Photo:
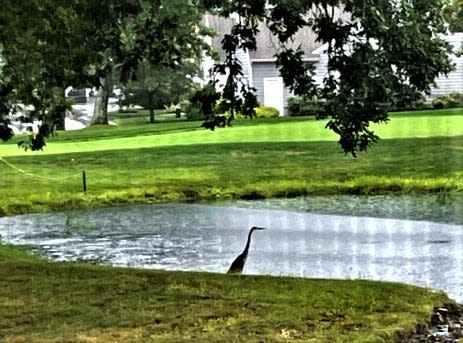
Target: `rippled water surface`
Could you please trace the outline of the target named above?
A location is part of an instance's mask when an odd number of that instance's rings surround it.
[[[220,206],[189,204],[173,204],[132,206],[61,213],[28,215],[0,218],[0,234],[3,241],[28,245],[52,259],[72,261],[79,260],[102,262],[120,266],[225,272],[234,258],[243,249],[248,230],[252,225],[265,226],[268,230],[255,232],[244,273],[331,278],[362,278],[404,282],[444,290],[451,296],[459,301],[463,301],[463,227],[460,223],[453,224],[414,220],[382,219],[365,216],[316,214],[298,209],[285,210],[269,208],[269,204],[242,204]]]

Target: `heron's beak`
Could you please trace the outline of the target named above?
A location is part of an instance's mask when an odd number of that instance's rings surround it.
[[[264,230],[268,228],[262,227],[253,227],[257,230]]]

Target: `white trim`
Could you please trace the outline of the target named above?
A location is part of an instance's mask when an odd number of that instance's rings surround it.
[[[254,63],[263,63],[276,62],[277,59],[275,58],[264,58],[260,59],[251,59],[251,64]],[[305,62],[318,62],[318,57],[311,57],[307,58],[303,58],[302,60]]]
[[[284,96],[284,83],[282,77],[263,77],[263,88],[264,102],[264,106],[269,106],[277,108],[280,116],[284,116],[284,105],[285,101]],[[267,87],[271,86],[271,88]]]
[[[318,55],[326,53],[328,47],[328,43],[325,43],[316,49],[312,51],[312,54]]]

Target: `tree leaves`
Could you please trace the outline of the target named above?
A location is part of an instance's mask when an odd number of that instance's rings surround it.
[[[443,15],[445,19],[449,26],[449,30],[452,32],[463,32],[463,0],[452,0],[447,3],[443,9]]]
[[[280,40],[280,49],[276,52],[277,66],[285,83],[295,95],[322,97],[319,118],[331,118],[326,126],[340,136],[339,142],[344,152],[357,156],[357,151],[364,151],[380,138],[369,127],[370,122],[378,123],[388,121],[388,112],[391,107],[402,106],[414,101],[424,92],[428,92],[436,77],[451,71],[453,67],[449,56],[450,46],[438,37],[445,29],[440,13],[444,0],[423,0],[418,2],[379,0],[325,0],[315,1],[293,0],[278,0],[268,1],[268,6],[251,12],[242,11],[253,4],[250,0],[214,2],[215,11],[225,16],[234,12],[240,14],[239,22],[224,40],[223,47],[229,58],[220,71],[237,69],[232,59],[237,49],[243,47],[242,42],[250,42],[245,48],[254,49],[257,22],[265,22],[271,31]],[[322,86],[318,88],[312,79],[313,67],[302,58],[306,52],[288,46],[300,28],[309,29],[317,34],[316,41],[325,44],[328,57],[327,72]],[[228,80],[227,98],[239,88],[231,86],[233,81]],[[229,77],[239,78],[241,74],[231,72]],[[462,0],[452,0],[454,4]]]
[[[14,88],[0,97],[0,112],[1,138],[8,138],[7,117],[13,104],[20,103],[33,106],[33,110],[26,114],[28,121],[40,119],[44,128],[33,136],[29,148],[38,150],[45,142],[45,138],[52,133],[57,119],[62,118],[62,114],[57,111],[63,102],[64,90],[67,86],[106,86],[111,78],[118,74],[124,83],[133,77],[140,61],[147,60],[152,64],[177,69],[187,60],[201,58],[209,49],[203,38],[211,33],[200,24],[204,8],[199,0],[100,0],[45,0],[25,1],[3,0],[0,15],[0,58],[3,66],[0,72],[4,80]],[[56,94],[55,88],[61,89],[60,94]]]

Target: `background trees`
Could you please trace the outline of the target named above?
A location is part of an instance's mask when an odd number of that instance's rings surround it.
[[[195,86],[194,78],[201,74],[201,62],[192,59],[187,61],[182,61],[179,65],[174,68],[163,66],[152,65],[146,60],[141,61],[138,66],[133,79],[126,83],[124,87],[122,96],[125,96],[127,105],[139,105],[149,110],[150,118],[150,123],[155,123],[154,110],[166,107],[173,104],[177,104],[192,91]]]
[[[107,103],[114,78],[120,78],[124,83],[133,78],[140,62],[145,61],[160,68],[169,68],[175,71],[186,60],[200,58],[208,48],[202,37],[210,33],[200,24],[204,9],[199,1],[167,0],[104,0],[100,1],[86,0],[38,0],[26,1],[2,0],[0,40],[1,67],[0,96],[0,135],[5,140],[12,135],[7,125],[9,112],[19,104],[32,107],[23,120],[30,121],[37,119],[42,120],[41,127],[24,146],[33,150],[41,149],[45,143],[45,138],[52,132],[58,118],[62,118],[65,108],[69,106],[64,97],[64,88],[68,86],[95,86],[98,91],[93,123],[107,123]]]
[[[321,99],[321,109],[318,113],[318,118],[328,118],[328,128],[339,134],[341,149],[354,155],[376,141],[378,137],[369,127],[370,122],[384,122],[388,120],[387,110],[392,106],[402,106],[415,99],[419,94],[428,92],[436,76],[450,71],[449,47],[439,36],[446,28],[440,11],[447,2],[440,0],[405,1],[375,0],[317,0],[313,1],[259,0],[230,1],[226,0],[101,0],[36,0],[26,1],[2,0],[0,40],[1,71],[0,92],[0,134],[2,139],[8,139],[11,133],[7,126],[9,111],[18,104],[31,105],[31,109],[25,120],[39,119],[43,121],[41,128],[24,146],[39,150],[68,105],[63,96],[63,87],[88,85],[98,87],[98,97],[94,119],[94,123],[107,123],[107,101],[114,77],[120,78],[124,83],[133,78],[141,60],[152,66],[177,70],[186,60],[199,58],[209,49],[202,38],[210,33],[200,23],[202,15],[206,9],[225,17],[236,13],[238,20],[222,41],[226,56],[224,63],[216,65],[214,73],[227,75],[227,81],[220,95],[223,110],[238,111],[252,117],[256,101],[251,88],[241,78],[241,67],[235,53],[238,48],[255,49],[255,38],[259,21],[264,21],[280,42],[276,60],[284,81],[294,94]],[[310,65],[303,60],[301,49],[291,47],[290,43],[295,33],[304,25],[317,33],[317,40],[325,45],[329,59],[327,75],[321,87],[314,82]],[[460,0],[453,0],[447,8],[460,10]],[[450,25],[458,26],[458,20]]]
[[[429,92],[435,78],[452,70],[449,54],[450,46],[438,36],[446,31],[441,11],[445,2],[440,0],[406,1],[373,0],[311,1],[259,0],[227,1],[208,1],[220,15],[238,14],[239,18],[228,35],[223,38],[223,48],[228,52],[224,65],[215,70],[222,73],[228,72],[228,83],[221,96],[231,101],[229,89],[238,89],[236,82],[240,75],[240,69],[236,67],[236,48],[255,49],[256,43],[255,38],[259,21],[265,22],[273,34],[279,39],[280,45],[276,56],[279,69],[286,85],[297,95],[322,99],[321,108],[317,118],[330,118],[326,126],[340,136],[339,143],[344,151],[355,156],[358,151],[365,150],[379,138],[369,127],[370,122],[384,122],[388,120],[388,109],[393,106],[404,106],[417,99],[420,94]],[[317,40],[325,45],[329,60],[328,73],[320,87],[313,81],[311,65],[304,61],[302,48],[291,48],[293,35],[302,27],[308,27],[317,34]]]

